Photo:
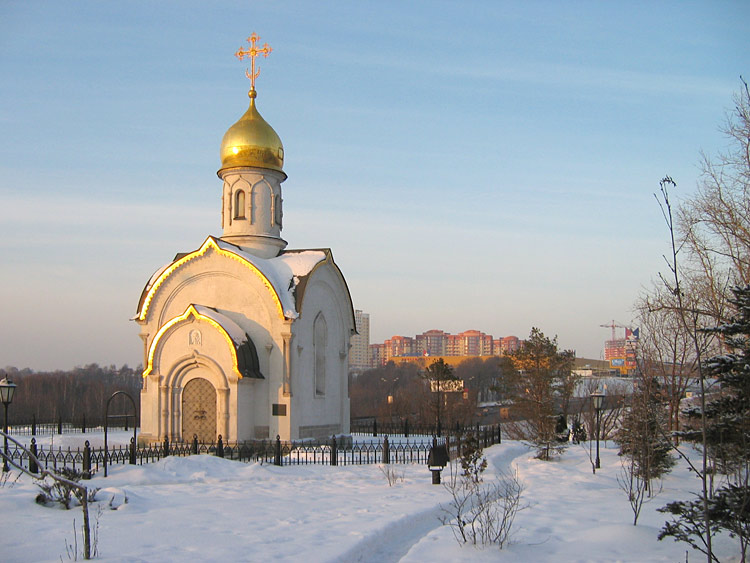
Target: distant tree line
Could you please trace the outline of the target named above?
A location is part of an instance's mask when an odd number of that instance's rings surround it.
[[[445,364],[433,368],[434,359],[427,357],[422,365],[407,362],[398,364],[391,361],[383,366],[368,370],[353,379],[350,386],[351,418],[375,418],[382,421],[401,422],[405,420],[418,425],[435,425],[439,414],[443,428],[458,424],[462,426],[473,423],[476,419],[477,405],[482,402],[502,399],[504,378],[512,368],[508,359],[503,357],[469,358],[453,368]],[[466,392],[442,391],[431,391],[431,379],[444,381],[461,380]]]
[[[573,352],[558,351],[555,339],[549,339],[536,329],[532,329],[532,343],[539,339],[538,362],[533,370],[528,357],[535,348],[528,346],[509,356],[467,359],[453,367],[429,357],[422,358],[418,361],[398,364],[392,362],[364,372],[351,380],[350,391],[352,418],[374,418],[380,421],[396,423],[406,420],[417,425],[435,426],[439,418],[443,428],[473,424],[483,419],[482,408],[489,403],[503,406],[504,414],[512,419],[534,420],[539,423],[540,432],[546,441],[554,432],[554,417],[561,415],[566,422],[568,415],[574,414],[569,404],[578,378],[571,374]],[[437,385],[438,382],[462,381],[464,392],[452,391],[450,382]],[[530,424],[520,425],[527,430]],[[552,429],[546,428],[552,420]]]
[[[119,368],[114,365],[103,366],[93,363],[67,371],[58,370],[47,372],[36,372],[26,368],[20,370],[14,367],[0,368],[0,378],[8,376],[17,386],[9,413],[9,424],[29,423],[35,418],[38,423],[58,422],[60,420],[80,426],[85,415],[87,426],[103,425],[106,402],[116,391],[125,391],[132,396],[136,404],[136,411],[139,416],[142,367],[133,369],[125,365]],[[112,402],[110,412],[116,414],[131,413],[132,407],[127,399],[119,397]]]

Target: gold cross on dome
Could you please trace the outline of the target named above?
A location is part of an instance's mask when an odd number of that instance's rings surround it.
[[[256,71],[255,60],[261,54],[266,58],[272,51],[272,49],[266,42],[261,49],[256,46],[256,42],[261,38],[254,32],[247,40],[251,47],[248,49],[239,48],[235,54],[238,59],[242,60],[246,57],[251,58],[251,69],[250,73],[246,68],[246,77],[251,80],[251,90],[255,91],[255,80],[258,76],[260,72],[260,67]]]

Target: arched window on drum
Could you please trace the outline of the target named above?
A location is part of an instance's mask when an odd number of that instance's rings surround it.
[[[314,388],[316,397],[325,395],[326,382],[327,344],[327,324],[322,313],[319,313],[314,322],[313,333],[313,339],[315,359],[314,370]]]
[[[246,205],[245,201],[246,199],[244,190],[239,189],[235,192],[234,199],[234,219],[245,219],[245,209]]]

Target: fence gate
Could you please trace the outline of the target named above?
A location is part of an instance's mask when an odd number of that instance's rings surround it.
[[[207,379],[197,378],[189,381],[185,386],[182,393],[182,439],[189,442],[195,434],[200,442],[214,442],[217,437],[217,401],[215,388]]]
[[[108,453],[108,431],[110,419],[125,419],[125,425],[127,430],[128,420],[132,417],[133,436],[130,447],[130,462],[135,465],[136,431],[136,423],[137,411],[135,402],[131,395],[124,391],[117,391],[111,395],[106,404],[105,411],[104,442],[104,476],[107,477]],[[110,407],[113,400],[120,395],[125,397],[129,400],[132,407],[132,414],[110,414]]]

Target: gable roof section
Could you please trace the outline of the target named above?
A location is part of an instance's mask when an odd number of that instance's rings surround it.
[[[356,327],[353,304],[347,282],[338,266],[334,261],[333,254],[330,248],[318,249],[315,251],[325,253],[325,260],[319,262],[304,275],[299,278],[295,288],[295,300],[298,312],[301,312],[303,308],[305,290],[308,282],[315,270],[325,264],[329,264],[333,269],[335,273],[342,283],[348,299],[348,307],[351,326]],[[309,252],[311,251],[294,250],[290,251],[285,251],[286,253],[301,252]],[[352,334],[356,333],[356,328],[352,328]]]
[[[171,328],[193,319],[207,322],[221,333],[229,346],[232,356],[232,369],[239,379],[247,376],[253,378],[263,378],[258,366],[257,352],[252,341],[242,328],[233,321],[215,309],[191,303],[183,314],[170,320],[162,326],[153,339],[149,348],[147,366],[143,373],[144,378],[152,373],[155,353],[160,341]]]
[[[178,254],[172,262],[158,270],[151,278],[142,292],[137,313],[133,320],[142,322],[146,320],[150,306],[157,291],[173,273],[194,259],[211,251],[240,262],[262,281],[268,290],[277,307],[279,317],[293,319],[299,316],[295,294],[296,287],[300,280],[309,274],[319,262],[326,260],[327,256],[324,251],[310,251],[288,252],[271,259],[263,259],[253,255],[237,246],[209,235],[199,249],[189,253]]]

